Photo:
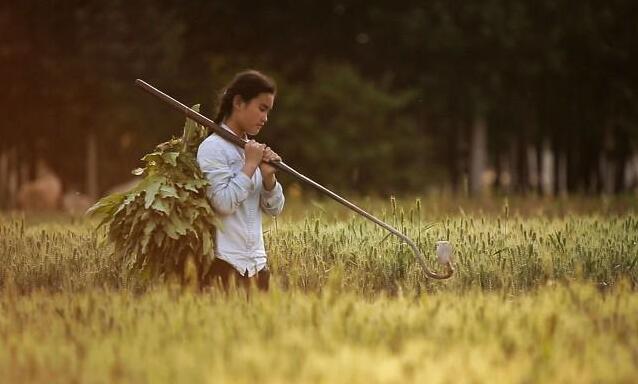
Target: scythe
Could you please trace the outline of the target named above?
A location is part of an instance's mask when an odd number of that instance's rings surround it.
[[[316,182],[300,173],[282,161],[271,161],[270,164],[276,168],[289,174],[301,181],[315,188],[341,204],[347,207],[390,232],[404,241],[411,248],[422,268],[426,277],[440,280],[450,278],[454,271],[452,260],[448,257],[439,257],[439,261],[443,263],[445,267],[445,271],[442,275],[430,270],[425,261],[425,257],[413,241],[395,228],[379,219],[342,197]],[[140,79],[136,79],[136,84],[151,95],[155,96],[175,109],[194,121],[212,130],[223,138],[236,145],[243,148],[247,141],[235,135],[220,127],[213,121],[166,94]]]

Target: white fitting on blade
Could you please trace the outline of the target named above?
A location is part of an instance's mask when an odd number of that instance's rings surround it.
[[[439,264],[448,264],[453,262],[454,258],[454,250],[452,246],[449,241],[436,241],[436,253]]]

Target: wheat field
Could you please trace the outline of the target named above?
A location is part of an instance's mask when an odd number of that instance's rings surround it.
[[[273,278],[271,292],[246,295],[239,291],[224,295],[214,290],[201,293],[184,290],[171,281],[140,281],[129,277],[117,262],[104,230],[82,217],[0,215],[0,376],[3,382],[162,383],[217,383],[222,382],[397,383],[412,382],[451,383],[503,382],[508,383],[562,382],[568,383],[637,382],[638,373],[638,218],[633,201],[528,201],[453,202],[440,199],[400,200],[361,199],[360,204],[415,239],[435,269],[433,244],[436,240],[449,239],[455,246],[457,272],[451,280],[441,282],[425,280],[409,248],[377,227],[327,201],[290,202],[283,217],[265,222],[265,236]]]

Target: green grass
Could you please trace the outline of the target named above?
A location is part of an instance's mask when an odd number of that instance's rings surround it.
[[[248,301],[241,295],[229,296],[180,294],[169,289],[161,289],[136,297],[125,291],[108,293],[97,291],[73,295],[37,293],[22,297],[5,294],[0,300],[0,372],[6,382],[114,382],[147,383],[266,382],[393,383],[414,382],[445,383],[468,382],[628,382],[634,382],[638,374],[638,297],[622,284],[604,294],[589,285],[545,286],[532,293],[514,297],[475,290],[462,296],[447,292],[431,295],[364,298],[358,295],[328,289],[318,295],[276,289],[266,295],[254,295]]]
[[[518,382],[635,382],[638,377],[638,219],[630,200],[607,201],[608,210],[596,209],[596,202],[521,200],[455,205],[446,199],[392,202],[361,199],[360,204],[414,238],[435,269],[433,241],[448,238],[456,248],[457,274],[445,283],[425,280],[409,249],[377,227],[324,200],[308,204],[290,201],[284,216],[265,225],[274,289],[266,294],[220,296],[214,292],[194,294],[165,283],[147,284],[128,278],[113,258],[103,230],[96,231],[92,222],[65,217],[0,216],[0,377],[9,382],[191,382],[362,382]]]

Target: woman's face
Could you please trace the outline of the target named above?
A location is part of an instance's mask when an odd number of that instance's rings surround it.
[[[264,92],[247,102],[245,102],[238,97],[234,106],[233,118],[247,135],[253,136],[257,135],[268,119],[267,117],[274,104],[274,94]]]

